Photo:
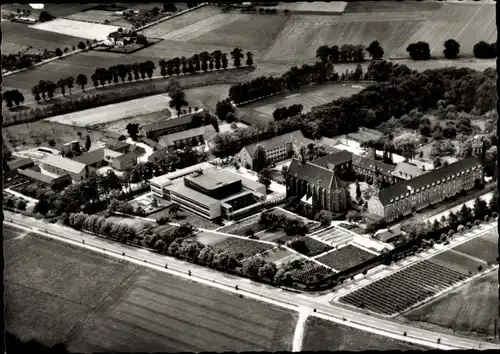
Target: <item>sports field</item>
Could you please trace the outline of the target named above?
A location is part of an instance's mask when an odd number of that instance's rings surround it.
[[[452,329],[457,332],[467,335],[475,334],[484,337],[492,337],[495,327],[495,319],[498,319],[498,310],[499,306],[498,291],[498,271],[495,270],[487,275],[468,283],[453,291],[444,295],[433,301],[405,314],[405,318],[415,323],[431,329],[437,326],[448,329]]]
[[[354,351],[374,350],[374,351],[397,350],[423,350],[424,348],[409,343],[393,340],[345,326],[343,326],[321,319],[313,317],[309,317],[306,323],[302,351],[326,351],[330,352],[343,350]]]
[[[294,104],[301,104],[304,106],[303,113],[309,112],[313,107],[324,104],[341,97],[347,97],[360,91],[366,85],[344,84],[327,84],[303,88],[297,93],[281,95],[252,103],[238,108],[244,113],[249,114],[263,120],[273,120],[273,113],[277,108],[284,107],[288,107]]]
[[[23,340],[37,339],[47,345],[53,345],[62,340],[71,352],[156,352],[247,351],[290,351],[295,323],[294,314],[260,303],[241,298],[161,273],[118,262],[78,248],[73,248],[58,242],[30,236],[4,243],[5,272],[4,276],[6,309],[5,314],[7,328]]]

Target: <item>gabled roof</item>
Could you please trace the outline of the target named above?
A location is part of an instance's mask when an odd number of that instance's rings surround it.
[[[328,169],[308,162],[303,165],[297,158],[292,158],[292,160],[287,174],[298,179],[306,181],[316,186],[333,190],[337,190],[345,188],[344,184],[339,178],[334,171]]]
[[[398,183],[379,191],[378,197],[382,204],[386,205],[391,203],[392,199],[403,196],[412,189],[415,190],[429,186],[438,181],[452,176],[472,168],[482,168],[482,162],[476,157],[472,156],[458,161],[445,167],[433,170],[409,180]]]
[[[67,158],[62,157],[58,155],[49,154],[43,159],[42,163],[48,165],[53,166],[62,170],[65,171],[77,174],[79,174],[85,169],[86,165],[80,162]]]
[[[311,163],[321,166],[325,168],[329,168],[329,165],[334,165],[334,166],[342,164],[348,162],[352,160],[352,153],[348,151],[344,150],[340,150],[336,153],[329,154],[323,157],[321,157],[315,160],[311,161]]]
[[[380,161],[368,158],[353,154],[352,157],[352,162],[354,166],[358,166],[372,171],[378,170],[382,175],[392,176],[393,171],[395,170],[395,166],[386,164]]]
[[[282,146],[288,143],[290,143],[302,145],[306,145],[310,143],[314,143],[314,141],[309,139],[305,138],[300,130],[297,130],[292,132],[277,136],[270,139],[264,140],[257,143],[253,143],[248,145],[244,147],[248,152],[251,156],[253,154],[258,144],[267,150],[275,147]]]
[[[105,148],[103,146],[102,148],[96,149],[83,154],[79,156],[73,158],[73,160],[86,165],[89,166],[104,160],[104,152]]]
[[[319,139],[319,143],[325,145],[327,145],[333,147],[340,143],[341,142],[340,139],[336,139],[332,138],[323,137]]]
[[[10,171],[13,171],[17,169],[32,165],[34,164],[34,161],[32,159],[28,158],[18,158],[20,159],[15,159],[17,160],[7,162],[7,165]]]
[[[127,161],[138,157],[142,154],[140,152],[136,150],[133,150],[129,152],[116,157],[115,160],[116,161],[122,162]]]
[[[112,139],[114,140],[108,141],[105,146],[109,149],[114,151],[127,148],[130,149],[131,145],[132,144],[126,143],[128,142]]]
[[[141,128],[144,132],[149,132],[166,129],[175,127],[192,123],[192,114],[187,114],[189,115],[182,116],[178,118],[160,120],[155,122],[143,125]]]
[[[406,179],[410,179],[425,173],[427,171],[424,171],[417,166],[415,165],[404,162],[401,162],[396,165],[395,171],[394,169],[393,174],[394,176]]]
[[[62,176],[57,178],[44,174],[34,170],[28,169],[24,169],[26,170],[19,170],[20,174],[32,179],[48,184],[50,184],[55,181],[69,175]]]
[[[214,127],[211,125],[204,126],[195,128],[180,132],[178,132],[162,136],[159,139],[159,144],[166,147],[174,146],[176,141],[183,139],[190,139],[202,135],[206,138],[205,135],[209,136],[209,139],[212,134],[216,134]]]

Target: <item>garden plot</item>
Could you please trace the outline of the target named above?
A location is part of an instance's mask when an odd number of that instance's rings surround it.
[[[292,252],[285,248],[277,247],[259,255],[259,257],[263,259],[268,262],[278,262],[283,261],[290,258],[291,256],[296,255],[296,254]]]
[[[167,94],[159,94],[161,95],[156,95],[108,105],[71,113],[45,119],[48,121],[83,127],[106,123],[115,121],[134,116],[140,115],[147,111],[152,112],[168,109],[168,104],[170,100]]]
[[[487,235],[483,237],[477,237],[471,240],[459,245],[453,249],[471,257],[473,257],[483,261],[493,263],[497,263],[498,251],[498,237],[495,242],[494,237],[495,234],[499,235],[497,229],[492,229],[491,234],[493,235]]]
[[[364,250],[353,245],[349,245],[333,251],[321,257],[316,259],[318,261],[322,263],[339,271],[343,271],[358,265],[365,262],[370,259],[376,257],[376,254],[371,253]]]
[[[189,41],[199,36],[213,31],[225,25],[236,21],[248,15],[234,14],[218,14],[193,24],[185,27],[176,31],[171,32],[167,34],[162,37],[164,39],[176,41]]]
[[[99,40],[105,40],[109,33],[117,31],[120,28],[116,26],[70,20],[61,18],[58,18],[51,21],[40,23],[29,27],[36,29],[50,32],[54,32],[66,35],[84,38],[92,40],[94,39]]]
[[[314,234],[314,238],[316,238],[324,242],[332,245],[336,245],[349,242],[353,239],[353,235],[344,230],[338,228],[332,227]]]
[[[136,228],[138,231],[143,229],[145,226],[152,225],[154,226],[156,224],[152,221],[147,221],[143,219],[133,217],[121,216],[111,216],[105,219],[111,222],[123,224]]]
[[[211,245],[214,249],[222,251],[226,251],[232,254],[242,254],[244,258],[248,258],[257,254],[257,253],[261,253],[272,248],[273,246],[269,244],[259,242],[248,239],[232,238],[228,238],[220,242]]]
[[[214,233],[202,231],[203,232],[199,232],[194,236],[190,238],[190,239],[194,241],[197,241],[206,246],[208,246],[216,244],[221,242],[229,238],[230,238],[230,236],[224,235],[218,233]]]
[[[274,7],[280,10],[284,10],[287,9],[291,11],[304,11],[323,12],[330,13],[328,12],[337,13],[342,13],[348,4],[348,2],[342,1],[337,2],[316,2],[312,3],[308,2],[283,3],[280,3]]]
[[[466,255],[453,249],[447,251],[439,253],[428,260],[433,263],[446,268],[451,269],[464,275],[467,276],[478,272],[478,267],[486,267],[486,262],[473,258],[469,257]]]
[[[321,254],[333,249],[332,247],[322,242],[306,236],[297,241],[299,244],[293,247],[294,250],[306,256],[310,257],[314,257]]]
[[[371,283],[340,298],[341,302],[382,314],[391,315],[402,311],[415,304],[428,298],[460,281],[465,280],[466,276],[453,270],[438,265],[426,260],[424,260],[381,279]]]

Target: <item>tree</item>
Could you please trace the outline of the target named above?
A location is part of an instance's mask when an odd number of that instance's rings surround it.
[[[62,57],[61,56],[63,55],[63,51],[59,48],[58,47],[55,51],[56,56]]]
[[[241,60],[244,56],[243,54],[243,50],[239,48],[234,48],[232,52],[231,50],[231,56],[233,59],[233,63],[235,67],[239,68],[241,65]]]
[[[422,41],[418,41],[420,42],[412,43],[408,46],[406,50],[409,54],[413,60],[429,60],[431,56],[430,55],[430,48],[428,43]]]
[[[324,210],[320,210],[315,216],[315,220],[320,222],[322,226],[326,227],[330,226],[332,221],[332,217],[333,217],[331,212]]]
[[[265,264],[258,269],[258,278],[266,280],[271,282],[273,281],[278,270],[275,264],[271,262],[266,262]]]
[[[27,204],[22,200],[19,200],[18,204],[17,205],[17,209],[21,210],[22,211],[26,210],[26,208]]]
[[[82,41],[80,41],[77,46],[78,46],[78,49],[83,50],[87,47],[86,46],[84,42]]]
[[[452,39],[449,39],[444,42],[444,46],[445,48],[443,51],[444,56],[448,59],[455,59],[457,58],[460,51],[460,45],[456,40]]]
[[[288,169],[289,169],[287,165],[284,165],[281,170],[281,175],[286,181],[288,174]]]
[[[494,188],[496,189],[494,190],[488,206],[491,213],[496,212],[498,212],[498,199],[499,195],[498,193],[498,189]]]
[[[85,146],[86,150],[89,151],[91,146],[91,139],[89,135],[86,135]]]
[[[165,12],[174,13],[178,10],[177,9],[174,3],[167,3],[163,4],[163,11]]]
[[[369,54],[372,59],[373,60],[377,60],[382,58],[384,54],[384,51],[381,46],[379,42],[375,40],[366,48],[366,50]]]
[[[220,121],[221,120],[225,120],[228,114],[230,113],[234,113],[234,108],[229,99],[227,97],[227,99],[220,101],[217,102],[216,107],[216,114]]]
[[[477,219],[483,219],[486,214],[487,214],[488,210],[487,203],[482,199],[479,196],[475,198],[473,208],[474,217]]]
[[[66,83],[65,79],[59,79],[58,83],[57,81],[57,86],[60,87],[61,91],[61,93],[64,97],[65,93],[65,89]]]
[[[227,69],[228,65],[228,61],[227,54],[225,53],[222,54],[221,62],[221,66],[224,70]]]
[[[169,95],[171,99],[170,103],[169,101],[169,106],[176,109],[177,110],[177,114],[180,114],[180,111],[183,106],[187,106],[187,102],[185,98],[185,94],[183,90],[177,87],[174,87],[173,89],[169,91]]]
[[[73,79],[75,78],[71,76],[69,77],[68,77],[64,79],[67,87],[68,87],[70,93],[71,95],[71,91],[74,86],[75,79]]]
[[[249,50],[246,54],[247,58],[246,63],[247,66],[252,66],[253,64],[253,52],[252,54]]]
[[[330,53],[330,48],[326,45],[322,45],[324,46],[320,46],[316,51],[316,58],[320,60],[324,63],[327,63],[329,59]]]
[[[259,269],[265,265],[266,263],[264,260],[258,257],[254,257],[247,259],[243,262],[242,266],[242,270],[244,274],[252,278],[257,278],[259,274]]]
[[[178,217],[178,213],[180,212],[180,208],[179,204],[175,203],[171,205],[169,209],[169,214],[172,215],[172,213],[177,220]]]
[[[266,151],[264,147],[262,145],[258,144],[255,149],[255,150],[253,154],[253,168],[256,172],[260,172],[264,169],[269,165],[269,160],[268,162]]]
[[[76,82],[82,89],[84,91],[85,86],[88,82],[87,76],[83,74],[79,74],[76,79]]]
[[[41,12],[39,16],[39,21],[41,22],[45,22],[53,20],[55,17],[51,15],[51,14],[46,11],[41,11]]]
[[[356,198],[357,200],[361,200],[362,194],[359,182],[357,179],[355,183],[356,191],[355,190],[356,194]]]
[[[488,43],[484,41],[480,41],[474,45],[473,50],[474,55],[476,58],[485,59],[489,59],[494,58],[497,56],[496,45],[495,43],[489,44]]]
[[[357,221],[361,219],[361,216],[359,212],[352,210],[350,212],[349,210],[346,216],[346,218],[349,222],[356,221]]]
[[[138,136],[139,130],[139,124],[137,123],[128,123],[126,127],[128,133],[131,139],[136,140]]]

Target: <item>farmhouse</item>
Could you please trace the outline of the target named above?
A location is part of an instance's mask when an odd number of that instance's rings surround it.
[[[185,146],[195,146],[206,143],[204,141],[210,140],[217,134],[213,126],[210,125],[200,127],[191,129],[186,131],[174,133],[159,137],[159,143],[160,145],[167,148],[171,151],[182,148]]]
[[[42,167],[46,170],[53,173],[63,176],[69,174],[71,178],[75,181],[80,181],[88,178],[95,170],[91,167],[83,163],[67,158],[55,155],[48,155],[43,159],[42,163]]]
[[[469,190],[482,183],[484,179],[483,167],[481,161],[476,157],[469,157],[447,166],[425,173],[407,181],[400,182],[382,190],[368,200],[368,212],[383,218],[387,221],[391,221],[433,204],[443,201],[445,198],[453,196],[463,191]]]
[[[392,174],[397,178],[400,180],[409,180],[418,176],[425,173],[425,171],[424,171],[417,166],[406,162],[401,162],[396,165],[396,166]]]
[[[287,198],[294,197],[301,198],[301,202],[314,210],[320,210],[322,209],[333,212],[343,212],[349,207],[349,193],[343,182],[340,179],[335,171],[318,165],[313,162],[306,162],[304,163],[297,159],[293,158],[288,171],[286,179],[287,193]]]
[[[382,176],[383,181],[387,183],[393,184],[397,182],[397,178],[393,174],[395,166],[386,164],[380,161],[357,155],[353,154],[352,161],[353,169],[356,174],[361,176],[364,180],[372,180],[378,175]]]
[[[117,152],[104,147],[98,149],[90,151],[86,153],[74,158],[73,160],[81,163],[93,168],[99,168],[108,165],[117,170],[121,171],[132,167],[136,165],[137,163],[138,152],[135,150],[125,153]]]
[[[163,197],[168,200],[177,203],[182,207],[210,220],[220,218],[228,220],[237,220],[256,212],[261,209],[261,202],[265,200],[266,196],[266,187],[261,184],[241,177],[229,171],[211,169],[209,170],[195,172],[163,188],[165,193]]]
[[[32,169],[19,170],[19,173],[33,181],[40,182],[49,186],[54,189],[61,189],[70,184],[71,184],[72,180],[68,174],[58,177],[49,176],[49,175],[41,173],[38,167],[38,170]]]
[[[314,143],[312,140],[305,138],[300,130],[298,130],[293,132],[285,134],[266,140],[248,145],[242,148],[239,154],[241,163],[249,166],[252,170],[254,167],[254,156],[258,145],[262,146],[265,150],[267,159],[270,163],[284,160],[293,156],[294,152],[299,151],[301,146],[305,146],[310,143]]]
[[[20,158],[13,161],[7,162],[6,167],[3,173],[3,178],[4,182],[11,181],[17,179],[20,175],[22,170],[34,167],[34,161],[29,158]]]
[[[183,131],[189,129],[192,122],[192,118],[193,114],[188,114],[177,118],[160,120],[152,123],[146,124],[141,127],[141,133],[150,139],[156,139],[161,136],[167,134]]]

